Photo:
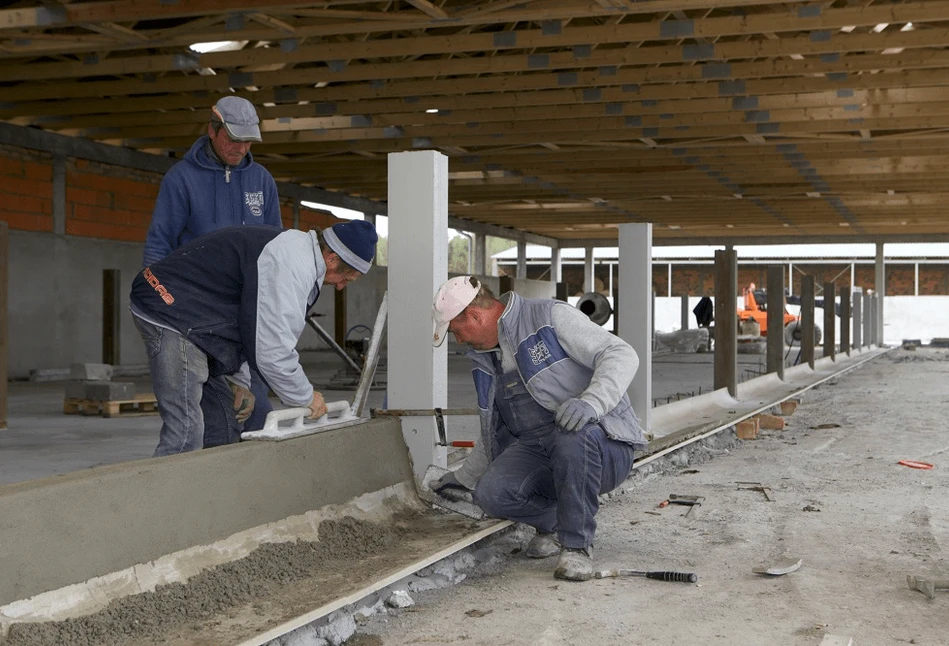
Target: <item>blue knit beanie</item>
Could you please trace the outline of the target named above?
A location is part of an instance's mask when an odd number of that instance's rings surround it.
[[[378,236],[374,226],[365,220],[352,220],[342,223],[335,224],[323,232],[324,239],[330,249],[334,252],[345,262],[364,274],[370,270],[375,251]]]

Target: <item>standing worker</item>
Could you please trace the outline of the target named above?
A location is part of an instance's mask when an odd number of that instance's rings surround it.
[[[147,235],[144,250],[144,266],[152,265],[182,245],[198,237],[225,227],[244,225],[263,225],[282,228],[278,195],[274,179],[264,167],[254,161],[250,151],[252,143],[261,141],[258,116],[252,102],[237,96],[224,96],[212,108],[206,134],[196,141],[182,160],[170,169],[163,178]],[[251,372],[251,389],[257,400],[253,415],[246,422],[247,431],[262,428],[267,415],[272,409],[268,398],[269,390],[255,370]],[[222,438],[208,437],[209,445],[220,442]]]
[[[319,297],[324,283],[340,290],[370,270],[378,237],[373,224],[356,219],[319,231],[278,230],[272,227],[229,227],[192,241],[142,271],[132,282],[130,310],[145,345],[162,424],[156,457],[208,447],[207,437],[216,437],[221,444],[239,441],[242,423],[254,408],[254,396],[249,392],[249,369],[256,369],[285,405],[309,407],[312,419],[327,413],[323,395],[315,391],[300,365],[296,344],[305,326],[306,314]]]
[[[554,577],[582,582],[593,577],[592,550],[600,495],[612,490],[625,480],[632,469],[634,450],[646,448],[646,439],[626,392],[639,366],[634,348],[591,321],[577,309],[554,299],[525,299],[512,292],[496,297],[472,275],[449,279],[437,291],[433,304],[434,346],[440,346],[449,332],[469,348],[481,422],[481,439],[458,470],[449,472],[431,486],[433,490],[449,499],[470,490],[474,501],[490,516],[526,523],[538,530],[525,551],[530,558],[545,558],[559,553]]]

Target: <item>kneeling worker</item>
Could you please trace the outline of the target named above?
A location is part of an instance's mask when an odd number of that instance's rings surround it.
[[[646,447],[646,439],[626,393],[640,362],[634,349],[564,302],[551,299],[525,299],[512,292],[496,297],[474,277],[463,276],[450,279],[436,293],[433,306],[434,346],[440,346],[449,332],[469,348],[481,422],[481,439],[461,467],[432,484],[432,489],[448,499],[470,489],[474,501],[490,516],[531,524],[538,531],[525,550],[529,557],[543,558],[559,554],[554,577],[581,582],[593,576],[592,550],[600,495],[613,490],[626,479],[632,468],[634,451]]]
[[[253,410],[249,368],[254,368],[286,406],[309,407],[313,419],[327,413],[322,393],[316,392],[300,365],[296,344],[306,324],[306,314],[319,297],[325,283],[339,290],[370,270],[378,237],[373,224],[356,219],[319,231],[282,230],[263,226],[228,227],[198,238],[144,269],[133,281],[130,310],[145,344],[154,390],[163,424],[155,457],[239,441],[243,423]]]

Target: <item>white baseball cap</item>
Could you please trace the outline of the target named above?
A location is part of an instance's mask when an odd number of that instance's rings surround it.
[[[474,299],[480,290],[481,284],[479,280],[473,276],[458,276],[443,283],[435,295],[433,305],[433,321],[434,325],[433,346],[438,347],[442,344],[446,336],[450,322],[464,310]]]

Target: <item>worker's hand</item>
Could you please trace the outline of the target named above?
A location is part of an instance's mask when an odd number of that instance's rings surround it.
[[[319,418],[327,413],[327,407],[323,396],[319,391],[314,391],[312,399],[309,405],[310,411],[309,419]]]
[[[598,416],[590,403],[578,398],[572,398],[562,404],[557,410],[555,418],[556,424],[565,431],[572,432],[578,431],[586,425],[597,420]]]
[[[251,391],[244,387],[231,381],[229,386],[234,396],[233,407],[237,421],[243,423],[251,416],[255,405],[255,397]]]
[[[471,491],[458,481],[453,471],[450,471],[431,483],[431,489],[437,494],[449,500],[457,502],[466,500]]]

